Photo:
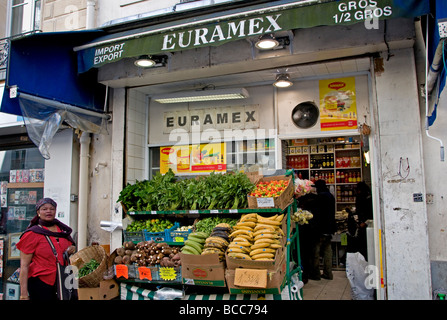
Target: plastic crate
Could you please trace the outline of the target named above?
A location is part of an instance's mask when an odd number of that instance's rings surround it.
[[[144,241],[144,238],[143,231],[136,231],[132,232],[128,231],[124,231],[124,241],[128,241],[139,242]]]
[[[149,232],[145,230],[143,230],[144,238],[145,241],[148,241],[153,240],[157,242],[163,241],[165,242],[169,242],[170,236],[171,235],[169,235],[171,231],[176,229],[179,227],[179,223],[175,222],[173,226],[169,229],[165,229],[164,231],[158,232]]]
[[[190,229],[186,231],[178,231],[174,230],[170,232],[169,233],[168,240],[166,241],[173,242],[182,242],[186,241],[190,233],[192,233],[192,229]]]

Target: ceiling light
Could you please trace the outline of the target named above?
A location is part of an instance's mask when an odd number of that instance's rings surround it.
[[[275,86],[281,88],[286,88],[292,85],[293,85],[293,83],[290,79],[289,74],[283,73],[282,74],[278,74],[276,77],[276,81],[272,84]]]
[[[258,49],[265,50],[276,48],[279,44],[279,42],[270,34],[266,34],[262,36],[259,39],[255,44],[255,45]]]
[[[205,101],[227,100],[232,99],[242,99],[250,97],[248,93],[244,88],[238,88],[236,89],[231,89],[209,90],[192,91],[178,92],[168,94],[158,95],[152,97],[153,100],[159,103],[179,103]]]
[[[144,56],[140,56],[134,63],[136,66],[146,68],[154,66],[157,63],[147,55],[142,55]]]

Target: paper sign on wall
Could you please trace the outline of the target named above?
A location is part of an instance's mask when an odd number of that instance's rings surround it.
[[[320,122],[322,131],[357,129],[357,111],[356,104],[355,81],[354,77],[346,78],[319,80],[320,102]]]

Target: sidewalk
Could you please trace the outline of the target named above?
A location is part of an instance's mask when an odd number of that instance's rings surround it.
[[[304,285],[303,290],[303,300],[351,300],[351,290],[350,286],[349,281],[346,276],[346,271],[333,271],[334,280],[321,279],[320,281],[310,280]]]

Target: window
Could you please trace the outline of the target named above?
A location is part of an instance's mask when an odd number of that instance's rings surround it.
[[[32,31],[40,30],[41,26],[41,0],[13,0],[9,2],[10,4],[10,36],[14,36]]]

